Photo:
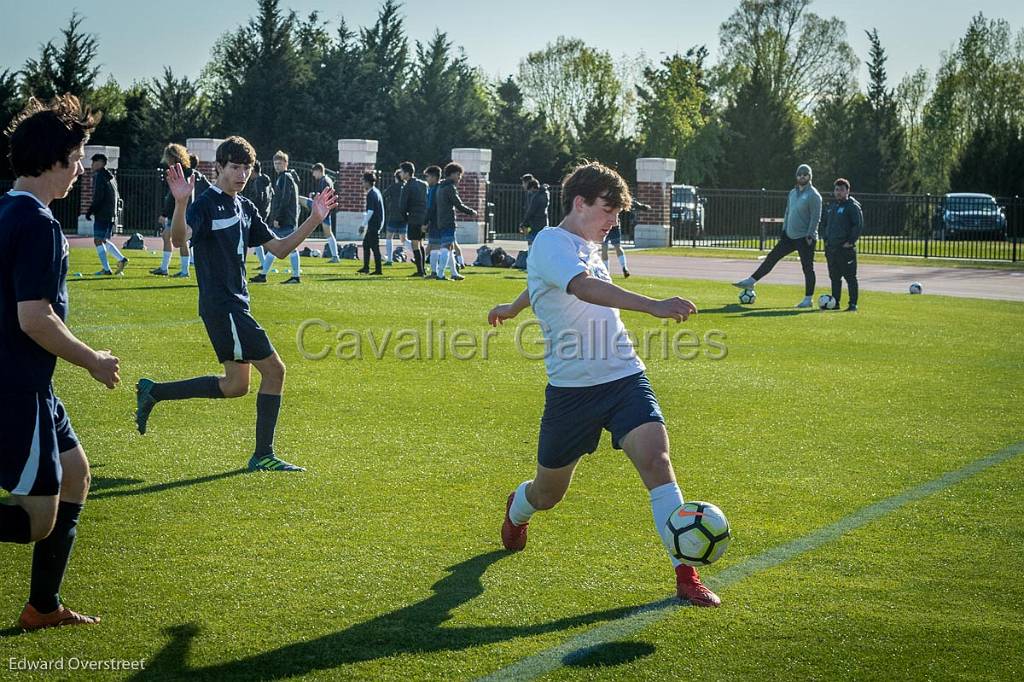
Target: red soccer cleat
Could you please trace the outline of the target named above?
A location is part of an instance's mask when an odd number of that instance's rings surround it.
[[[508,497],[505,516],[501,531],[501,539],[505,548],[510,551],[520,551],[525,548],[527,540],[527,535],[528,523],[521,525],[514,524],[510,518],[509,513],[515,494],[514,490]]]
[[[717,607],[721,605],[721,601],[719,597],[702,583],[696,569],[682,563],[676,569],[677,597],[690,602],[693,606],[702,607]]]
[[[100,622],[100,618],[77,613],[60,604],[54,612],[43,614],[27,603],[17,622],[21,628],[27,631],[55,627],[96,624]]]

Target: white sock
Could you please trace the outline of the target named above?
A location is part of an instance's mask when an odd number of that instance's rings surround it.
[[[603,262],[606,270],[610,273],[609,266],[609,262],[606,258]]]
[[[327,242],[329,246],[329,250],[332,258],[337,258],[338,254],[337,241],[333,233],[329,233],[328,236]]]
[[[164,272],[168,271],[172,255],[171,251],[164,251],[162,259],[161,268]]]
[[[406,239],[405,239],[403,243],[403,245],[407,253],[411,253],[412,251],[412,244],[410,240]]]
[[[393,238],[386,238],[386,261],[391,263],[393,252]]]
[[[429,257],[430,261],[430,266],[432,274],[436,276],[438,273],[438,261],[440,253],[436,248],[430,251]]]
[[[443,277],[450,262],[450,251],[446,248],[441,248],[438,258],[438,275]]]
[[[191,262],[191,256],[186,256],[182,255],[181,258],[181,273],[184,275],[188,275]]]
[[[300,257],[298,251],[293,251],[290,256],[290,260],[292,268],[292,276],[296,277],[300,277]]]
[[[455,257],[455,261],[456,265],[460,268],[464,268],[465,266],[461,253],[457,253]]]
[[[264,276],[268,274],[275,257],[271,252],[267,251],[261,265],[261,272]]]
[[[257,246],[254,251],[256,257],[258,262],[261,267],[264,259],[266,255],[266,252],[263,246]]]
[[[621,267],[624,271],[628,269],[627,266],[627,262],[625,253],[621,253],[618,257],[619,262]]]
[[[525,481],[518,486],[515,492],[512,504],[509,510],[509,516],[511,521],[517,525],[522,525],[529,522],[533,514],[537,511],[529,502],[526,495],[526,488],[533,481]]]
[[[124,260],[124,256],[116,246],[110,241],[106,241],[104,244],[106,251],[114,256],[118,262]]]
[[[109,271],[110,269],[108,262],[106,251],[102,244],[95,247],[97,251],[102,269],[105,271]]]
[[[449,256],[448,262],[450,265],[453,276],[459,274],[458,269],[463,266],[459,262],[461,258],[452,251],[450,258]]]
[[[657,531],[668,553],[667,546],[671,545],[671,540],[666,527],[666,523],[670,516],[684,501],[680,490],[676,482],[670,482],[657,487],[649,491],[652,513]],[[679,566],[682,562],[669,554],[673,566]]]

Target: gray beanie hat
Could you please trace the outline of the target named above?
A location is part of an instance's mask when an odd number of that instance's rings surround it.
[[[813,177],[812,168],[807,164],[801,164],[796,171],[796,175],[799,175],[805,172],[811,177]]]

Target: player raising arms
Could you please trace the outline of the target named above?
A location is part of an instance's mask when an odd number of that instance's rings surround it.
[[[160,401],[196,398],[228,398],[245,396],[249,389],[251,365],[262,375],[257,398],[256,446],[248,465],[250,470],[281,471],[301,471],[305,469],[283,461],[274,454],[273,443],[284,385],[285,367],[264,330],[250,314],[245,274],[246,248],[261,245],[275,257],[284,258],[298,247],[325,218],[336,203],[333,189],[327,188],[312,201],[310,217],[296,230],[284,238],[275,238],[252,202],[240,195],[250,176],[256,156],[255,150],[245,139],[233,135],[216,149],[217,181],[189,206],[194,180],[183,176],[181,167],[176,165],[168,170],[167,181],[175,200],[172,228],[172,240],[176,246],[191,238],[199,292],[199,311],[218,359],[224,365],[224,376],[207,376],[160,384],[145,378],[138,381],[136,422],[140,434],[144,434],[152,408]]]
[[[599,245],[617,223],[620,211],[630,209],[631,197],[625,181],[615,171],[596,162],[577,166],[562,184],[563,207],[567,215],[559,226],[545,228],[535,236],[528,262],[528,286],[513,303],[495,306],[487,316],[492,326],[513,318],[530,304],[539,320],[549,351],[544,358],[549,381],[539,435],[536,478],[524,482],[509,495],[500,539],[507,550],[516,551],[526,548],[528,522],[536,511],[550,509],[563,499],[581,455],[595,452],[603,429],[610,430],[613,448],[625,450],[648,490],[656,529],[662,534],[667,518],[683,501],[669,457],[669,441],[660,406],[620,318],[619,308],[682,321],[697,311],[692,302],[676,297],[658,301],[614,286],[599,253]],[[677,595],[697,606],[718,606],[721,600],[701,582],[696,570],[669,556],[675,566]],[[568,339],[576,339],[576,351],[567,353],[559,351]]]
[[[77,527],[90,484],[89,464],[62,402],[55,394],[51,381],[58,358],[87,369],[96,380],[112,389],[119,381],[119,360],[106,351],[95,351],[74,336],[64,324],[68,303],[68,243],[48,204],[67,195],[83,169],[84,146],[99,117],[82,112],[77,98],[64,94],[47,107],[33,97],[9,127],[11,165],[17,178],[13,189],[0,199],[0,363],[3,380],[3,410],[0,419],[0,486],[11,494],[10,504],[0,504],[0,542],[34,543],[29,598],[18,621],[23,630],[96,623],[100,619],[79,614],[62,605],[59,592],[77,534]]]

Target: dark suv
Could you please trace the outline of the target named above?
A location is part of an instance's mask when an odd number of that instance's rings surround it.
[[[1007,222],[1004,210],[991,195],[976,193],[949,193],[944,196],[941,204],[937,209],[933,223],[933,238],[937,240],[947,240],[973,238],[1006,239]]]
[[[702,236],[704,229],[705,198],[699,196],[696,187],[688,185],[673,185],[672,190],[670,219],[676,236],[688,238]]]

